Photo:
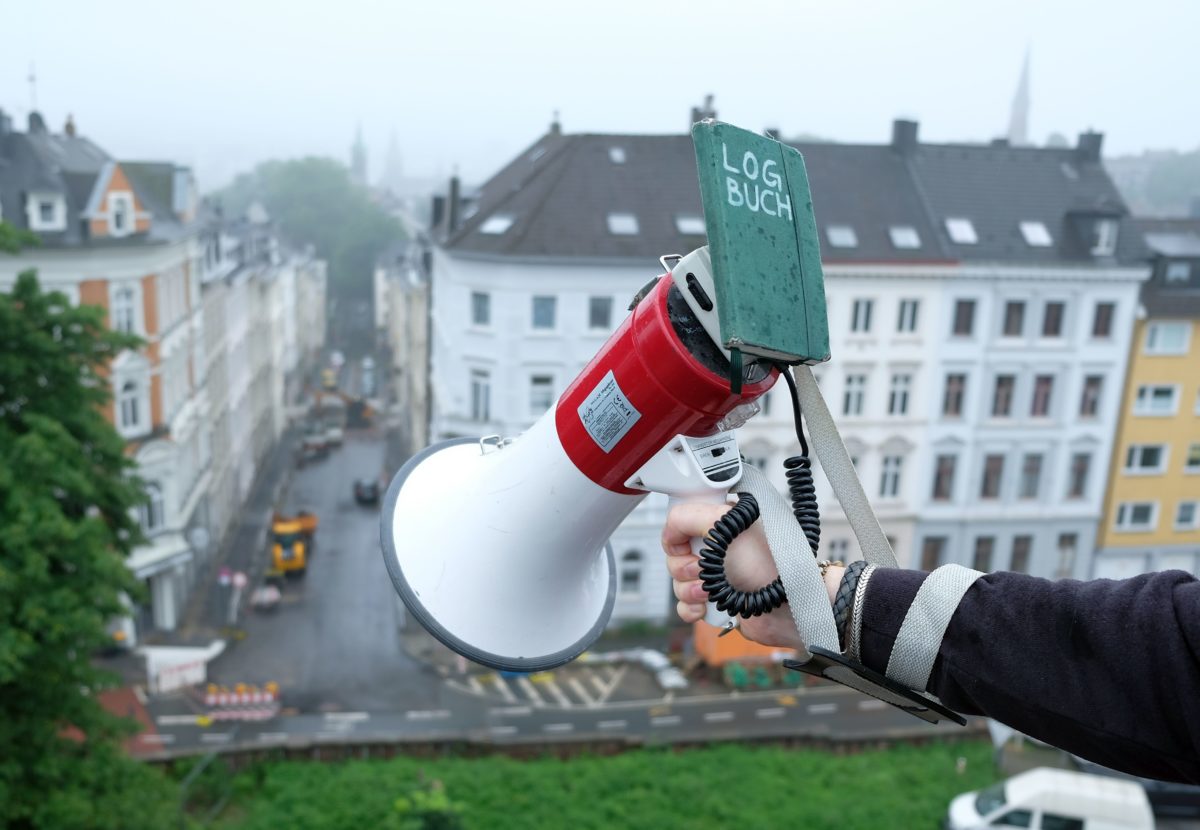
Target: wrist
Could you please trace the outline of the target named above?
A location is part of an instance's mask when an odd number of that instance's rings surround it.
[[[843,576],[845,572],[845,568],[840,566],[829,566],[824,573],[824,581],[829,601],[832,606]]]

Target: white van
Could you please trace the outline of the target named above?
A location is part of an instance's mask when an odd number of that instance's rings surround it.
[[[1015,776],[984,790],[961,794],[951,802],[945,826],[950,830],[970,830],[974,828],[1007,827],[1033,828],[1043,830],[1154,830],[1154,819],[1145,791],[1135,782],[1059,769],[1039,768]]]

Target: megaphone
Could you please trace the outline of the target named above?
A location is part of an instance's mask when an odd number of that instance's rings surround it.
[[[549,411],[517,438],[453,439],[427,448],[404,464],[389,486],[382,509],[381,541],[388,574],[412,616],[443,644],[475,662],[502,670],[533,671],[556,667],[576,657],[598,638],[610,618],[616,595],[616,568],[608,538],[650,490],[721,503],[742,469],[732,430],[778,377],[774,361],[815,363],[829,358],[823,287],[806,176],[798,153],[771,140],[708,121],[693,128],[711,246],[663,263],[668,272],[640,293],[626,318]],[[748,197],[735,198],[735,173],[745,188],[757,188],[752,211]]]
[[[639,471],[677,436],[712,436],[730,413],[765,393],[775,381],[775,372],[755,366],[737,394],[731,391],[729,364],[697,321],[676,281],[661,277],[556,402],[528,431],[516,438],[453,439],[431,446],[408,461],[390,483],[383,506],[381,537],[388,573],[410,613],[438,640],[473,661],[503,670],[532,671],[556,667],[578,656],[601,634],[611,615],[616,595],[616,572],[609,537],[652,488],[638,478]],[[699,448],[701,456],[726,470],[737,463],[736,448]]]

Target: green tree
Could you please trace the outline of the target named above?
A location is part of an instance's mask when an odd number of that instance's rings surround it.
[[[435,779],[425,784],[422,775],[419,785],[407,795],[399,798],[393,803],[394,812],[390,826],[399,830],[459,830],[463,827],[462,816],[463,806],[450,800],[442,782]]]
[[[308,157],[296,160],[263,162],[250,173],[240,175],[218,197],[228,216],[240,215],[254,201],[260,201],[288,239],[299,244],[313,243],[318,255],[330,262],[330,282],[337,293],[345,297],[365,297],[370,295],[375,261],[386,245],[404,236],[400,223],[371,201],[366,190],[352,181],[345,166],[330,158]]]
[[[132,732],[132,724],[105,711],[97,697],[114,680],[95,666],[91,658],[107,641],[106,622],[123,611],[122,595],[138,596],[138,585],[123,561],[141,535],[133,513],[144,497],[124,451],[124,443],[101,413],[109,401],[107,366],[120,349],[137,347],[138,339],[108,330],[101,307],[72,305],[62,292],[43,292],[33,271],[21,273],[10,293],[0,293],[0,529],[0,758],[0,826],[19,828],[162,827],[173,802],[170,786],[161,774],[126,757],[119,741]]]
[[[38,245],[39,239],[35,234],[15,227],[8,223],[0,221],[0,253],[16,254],[22,247],[28,247]]]

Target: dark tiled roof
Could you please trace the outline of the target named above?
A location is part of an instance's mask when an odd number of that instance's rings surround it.
[[[984,145],[917,145],[904,154],[890,144],[856,145],[820,142],[794,142],[806,160],[825,262],[928,262],[967,261],[1055,265],[1096,263],[1079,236],[1083,216],[1106,216],[1120,221],[1116,262],[1142,262],[1146,253],[1119,194],[1098,161],[1088,161],[1075,149],[1013,148]],[[473,210],[443,242],[451,251],[483,256],[605,259],[652,258],[665,253],[683,253],[703,243],[703,236],[679,233],[675,217],[701,215],[694,152],[689,135],[562,135],[552,131],[541,138],[480,187]],[[948,216],[971,219],[980,241],[973,246],[952,243],[944,225]],[[1021,221],[1043,222],[1054,242],[1050,247],[1030,247],[1020,232]],[[638,234],[611,234],[605,220],[610,213],[633,213],[638,218]],[[849,225],[858,239],[855,247],[835,247],[828,242],[830,225]],[[896,248],[889,233],[891,227],[911,227],[921,240],[918,248]],[[489,219],[511,216],[512,226],[498,235],[480,232]],[[617,164],[609,154],[618,147],[625,161]]]
[[[1144,237],[1154,263],[1152,278],[1142,285],[1141,301],[1151,317],[1200,318],[1200,218],[1139,218],[1134,221]],[[1186,281],[1168,281],[1166,277],[1167,269],[1172,262],[1190,265],[1190,275]]]

